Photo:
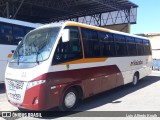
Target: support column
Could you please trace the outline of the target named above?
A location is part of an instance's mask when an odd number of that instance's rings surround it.
[[[7,1],[6,6],[6,14],[7,18],[10,18],[9,13],[9,3]]]
[[[130,33],[130,10],[132,9],[129,9],[127,10],[128,14],[128,33]]]

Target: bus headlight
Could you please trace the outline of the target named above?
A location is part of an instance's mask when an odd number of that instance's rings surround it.
[[[31,88],[38,85],[42,84],[46,82],[46,80],[37,80],[39,81],[28,82],[27,87],[27,89]]]

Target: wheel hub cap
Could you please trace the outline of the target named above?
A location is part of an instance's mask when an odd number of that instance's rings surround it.
[[[66,96],[64,102],[66,107],[70,108],[73,107],[76,101],[76,96],[73,92],[69,92]]]

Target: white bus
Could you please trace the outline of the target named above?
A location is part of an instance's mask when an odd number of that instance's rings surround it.
[[[17,20],[9,19],[0,17],[0,83],[3,82],[4,82],[4,76],[6,67],[9,60],[12,54],[17,46],[19,41],[22,40],[22,39],[26,33],[27,33],[31,30],[35,29],[35,28],[40,26],[42,24],[37,24],[26,22],[21,21]]]
[[[21,109],[36,110],[46,110],[58,106],[62,110],[69,110],[75,107],[79,99],[83,99],[107,90],[130,83],[136,86],[138,80],[150,74],[152,70],[152,63],[151,46],[149,40],[146,38],[102,28],[69,21],[64,23],[50,24],[36,29],[27,34],[23,40],[18,46],[12,58],[7,67],[5,75],[6,94],[10,103]]]

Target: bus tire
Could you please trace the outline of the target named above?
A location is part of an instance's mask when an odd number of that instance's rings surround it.
[[[132,85],[135,86],[137,85],[139,78],[137,73],[135,73],[133,77]]]
[[[65,93],[63,97],[63,101],[61,105],[59,107],[60,110],[63,111],[69,111],[76,107],[76,106],[78,102],[78,97],[79,99],[78,94],[79,93],[75,90],[77,89],[71,88],[69,89],[65,92]]]

